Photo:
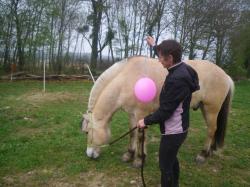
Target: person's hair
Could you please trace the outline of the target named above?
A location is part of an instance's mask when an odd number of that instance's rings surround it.
[[[174,64],[175,64],[181,61],[182,55],[182,48],[181,46],[177,41],[169,39],[170,40],[165,40],[160,44],[156,46],[156,50],[158,54],[160,54],[164,57],[168,57],[166,56],[171,55],[173,56],[173,60]]]

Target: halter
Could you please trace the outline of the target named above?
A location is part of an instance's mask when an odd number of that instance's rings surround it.
[[[95,129],[94,126],[92,115],[92,112],[88,110],[87,113],[89,120],[86,127],[88,130],[88,131],[91,130],[90,143],[87,143],[87,147],[94,147],[98,148],[105,147],[109,146],[109,144],[98,145],[94,145],[93,142],[93,130]]]

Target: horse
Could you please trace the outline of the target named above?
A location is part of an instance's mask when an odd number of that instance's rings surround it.
[[[139,120],[156,110],[159,106],[159,94],[165,79],[168,73],[167,69],[163,68],[161,64],[155,59],[143,56],[133,56],[115,63],[109,68],[101,74],[93,86],[90,93],[87,111],[83,116],[82,123],[82,131],[87,132],[87,148],[86,152],[87,156],[94,159],[99,157],[101,152],[101,148],[108,144],[111,134],[109,124],[113,114],[119,109],[121,109],[128,113],[130,125],[130,129],[134,128]],[[195,110],[201,109],[204,118],[207,126],[207,135],[204,146],[200,153],[196,157],[197,162],[202,163],[215,151],[223,147],[226,128],[229,111],[234,89],[234,83],[230,77],[219,67],[210,61],[202,60],[188,60],[184,62],[191,66],[197,72],[199,79],[200,90],[193,92],[190,107]],[[125,162],[132,161],[133,167],[140,167],[142,163],[142,154],[147,155],[146,143],[141,144],[142,138],[142,132],[135,130],[130,135],[130,139],[127,151],[123,154],[122,159]],[[155,98],[151,102],[147,103],[140,102],[136,97],[134,93],[134,86],[138,79],[144,77],[149,77],[155,82],[157,89],[157,93]],[[141,152],[141,145],[144,145],[144,153]]]

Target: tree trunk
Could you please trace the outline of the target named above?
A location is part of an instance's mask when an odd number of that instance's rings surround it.
[[[63,58],[62,59],[63,51],[63,47],[64,35],[65,19],[66,0],[64,0],[62,1],[61,10],[60,25],[58,33],[59,35],[58,47],[57,56],[57,60],[56,71],[59,75],[62,71],[62,66],[63,62],[62,64]]]
[[[69,66],[70,62],[70,51],[69,53],[70,49],[71,40],[71,36],[72,30],[70,25],[69,27],[68,33],[69,37],[68,35],[67,48],[67,50],[65,60],[65,64],[68,64]]]
[[[72,62],[72,63],[75,62],[76,55],[76,51],[79,38],[79,32],[77,32],[76,42],[75,45],[73,53]]]
[[[218,36],[217,38],[216,49],[216,64],[220,66],[222,65],[221,62],[222,64],[221,59],[223,50],[222,45],[223,41],[223,37],[222,36]]]
[[[51,39],[49,51],[49,65],[50,69],[54,69],[55,68],[54,61],[54,39],[53,35],[54,29],[54,18],[52,15],[51,19],[50,28],[50,37]]]
[[[12,24],[12,20],[9,20],[8,25],[7,31],[7,35],[4,41],[5,41],[4,56],[4,60],[3,65],[4,69],[6,72],[9,71],[10,65],[9,67],[10,63],[10,48],[11,38],[12,28],[13,30]]]
[[[100,27],[101,23],[103,9],[102,11],[103,1],[104,0],[100,0],[94,1],[96,0],[91,0],[92,4],[93,12],[93,20],[92,37],[92,47],[91,58],[91,62],[90,66],[93,74],[96,74],[97,61],[98,55],[98,43]]]
[[[14,6],[14,14],[16,26],[16,31],[17,37],[16,35],[17,42],[16,40],[17,44],[17,50],[18,64],[18,68],[21,72],[23,69],[23,68],[25,61],[23,51],[24,53],[22,46],[23,48],[22,44],[23,46],[22,39],[22,31],[21,24],[19,18],[18,12],[17,12],[19,0],[13,0],[12,2]]]
[[[81,61],[82,57],[82,51],[84,40],[84,36],[83,36],[81,41],[80,48],[79,61]],[[84,51],[84,50],[83,49],[83,51]]]
[[[247,77],[250,78],[250,59],[249,57],[246,61],[247,67]]]
[[[205,59],[209,48],[212,42],[211,37],[212,37],[212,33],[210,33],[207,40],[207,44],[203,52],[202,59],[203,61]]]
[[[112,59],[112,63],[116,62],[115,61],[113,51],[112,42],[110,42],[109,45]]]
[[[129,45],[128,41],[129,43],[129,36],[126,34],[124,37],[125,43],[125,47],[124,52],[125,52],[124,54],[124,58],[127,58],[128,57],[128,53],[129,49],[128,51]]]

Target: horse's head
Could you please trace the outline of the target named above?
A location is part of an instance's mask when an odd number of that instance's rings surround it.
[[[96,159],[97,158],[100,156],[101,150],[100,148],[107,143],[110,137],[110,131],[107,127],[106,121],[105,123],[104,120],[95,120],[92,113],[88,113],[83,115],[82,126],[82,131],[87,133],[87,148],[86,153],[88,157]]]

